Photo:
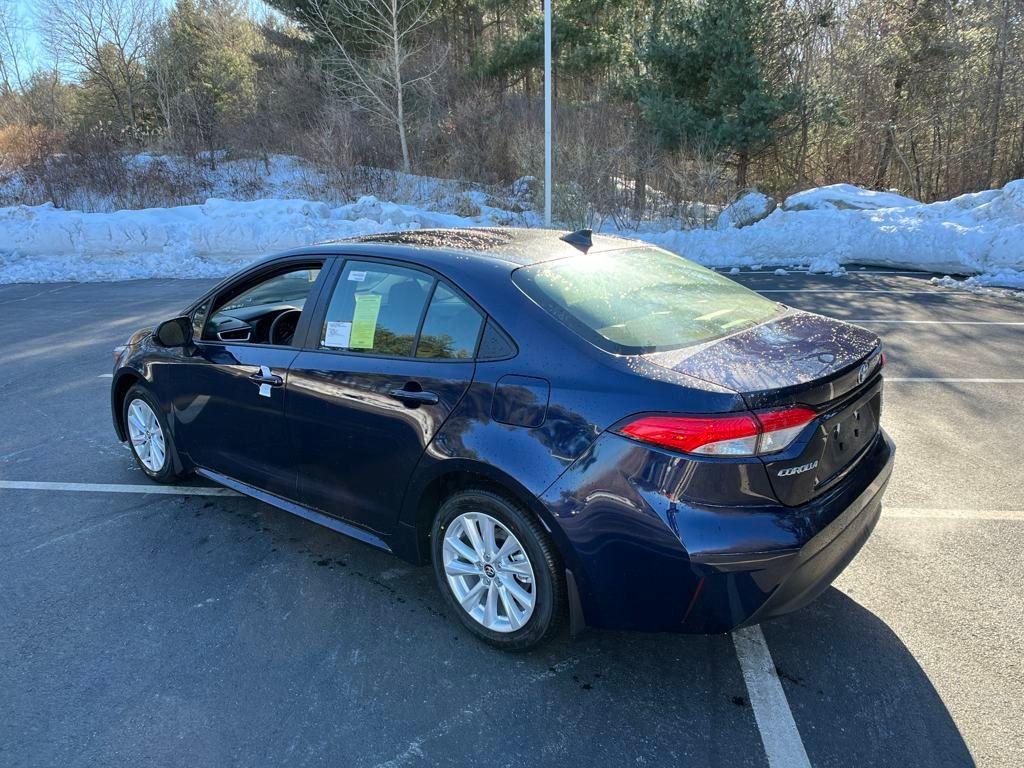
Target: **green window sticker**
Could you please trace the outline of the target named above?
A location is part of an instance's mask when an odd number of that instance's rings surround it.
[[[355,295],[355,308],[353,316],[349,343],[349,347],[353,349],[372,349],[374,345],[374,340],[382,298],[379,294],[364,293]]]

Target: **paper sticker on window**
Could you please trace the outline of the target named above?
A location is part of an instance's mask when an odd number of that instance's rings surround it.
[[[326,326],[326,330],[324,338],[324,346],[339,348],[349,348],[352,326],[352,322],[345,322],[329,321]]]
[[[353,271],[349,273],[348,280],[350,281],[361,282],[365,281],[367,275],[367,271]]]
[[[355,296],[356,304],[352,321],[349,348],[354,349],[372,349],[374,342],[374,338],[382,297],[378,294],[363,293]]]

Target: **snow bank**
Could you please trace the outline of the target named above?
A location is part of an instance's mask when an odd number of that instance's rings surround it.
[[[495,225],[502,222],[493,209],[471,219],[382,201],[368,195],[357,202],[334,208],[322,203],[305,200],[262,200],[245,202],[211,199],[202,205],[97,213],[61,210],[49,205],[0,208],[0,283],[136,279],[151,277],[221,277],[258,257],[286,249],[328,240],[406,228]]]
[[[896,196],[907,204],[895,207],[869,208],[837,207],[837,195],[825,188],[799,193],[812,208],[797,210],[778,209],[761,221],[742,229],[675,231],[639,235],[645,239],[708,266],[723,267],[766,265],[807,266],[813,271],[828,272],[840,270],[846,263],[931,271],[943,274],[977,275],[980,283],[1024,288],[1024,180],[1017,180],[1000,189],[965,195],[946,201],[924,204]],[[855,194],[843,189],[841,197],[848,201],[872,199],[864,189]]]
[[[134,279],[150,277],[220,277],[262,255],[322,241],[398,229],[536,224],[539,217],[527,208],[536,194],[536,179],[520,179],[499,209],[488,192],[455,182],[384,171],[384,195],[412,204],[399,204],[368,196],[344,205],[302,199],[324,182],[297,159],[274,155],[268,167],[255,168],[252,163],[224,163],[209,181],[219,196],[200,205],[101,212],[56,209],[51,205],[0,207],[0,283]],[[686,229],[682,220],[645,221],[641,231],[625,230],[619,234],[644,239],[711,267],[740,268],[803,266],[820,272],[839,272],[848,264],[863,264],[973,276],[971,285],[1024,287],[1024,179],[1003,187],[926,205],[899,195],[840,184],[799,192],[759,221],[738,227],[770,209],[770,199],[743,198],[722,216],[721,229]],[[260,195],[268,198],[245,201],[222,198],[239,196],[260,173]],[[140,154],[133,162],[142,165],[156,160]]]

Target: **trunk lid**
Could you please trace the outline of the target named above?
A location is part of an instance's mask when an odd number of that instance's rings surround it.
[[[774,320],[742,332],[695,347],[645,355],[652,363],[737,391],[751,410],[801,405],[813,408],[819,415],[786,450],[762,457],[778,499],[788,505],[798,505],[831,488],[854,467],[878,433],[881,408],[881,350],[879,337],[864,329],[812,313],[790,310]]]

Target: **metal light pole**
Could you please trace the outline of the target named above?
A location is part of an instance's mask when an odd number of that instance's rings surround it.
[[[552,0],[544,0],[544,78],[545,122],[545,181],[544,224],[551,227],[552,219],[552,13],[551,6]]]

